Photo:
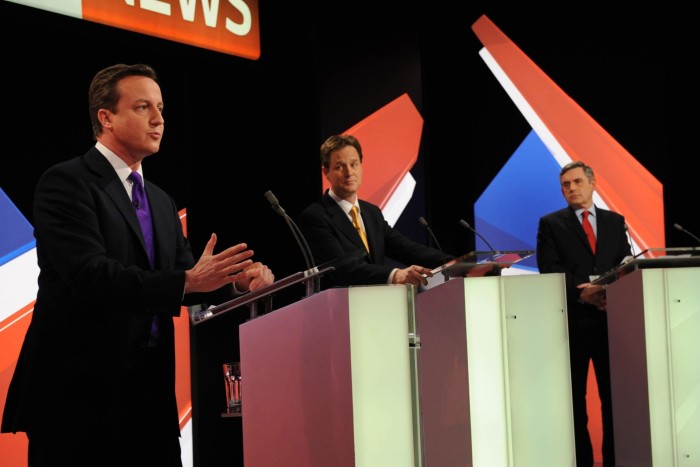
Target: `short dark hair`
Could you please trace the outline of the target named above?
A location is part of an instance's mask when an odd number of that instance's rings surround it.
[[[363,158],[362,148],[358,140],[353,135],[334,135],[327,138],[321,146],[320,151],[320,158],[322,167],[329,168],[331,156],[332,152],[348,146],[354,147],[357,150],[361,163]]]
[[[106,109],[115,112],[120,97],[118,87],[118,83],[123,79],[130,76],[144,76],[152,79],[158,83],[157,73],[151,66],[144,64],[124,65],[126,64],[116,64],[103,69],[96,74],[92,80],[89,89],[89,109],[93,135],[93,139],[97,140],[97,137],[102,133],[103,129],[98,117],[98,113],[100,109]]]
[[[582,168],[588,180],[591,181],[595,178],[594,174],[593,169],[582,161],[573,161],[568,163],[562,167],[559,174],[560,178],[567,172],[573,169],[578,168]]]

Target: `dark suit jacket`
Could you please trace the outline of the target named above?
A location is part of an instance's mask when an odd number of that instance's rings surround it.
[[[386,284],[394,266],[387,264],[388,257],[406,266],[414,264],[432,268],[443,264],[453,258],[438,250],[415,242],[387,224],[379,207],[360,199],[360,210],[368,239],[370,254],[357,261],[321,278],[322,287],[379,284]],[[307,207],[298,218],[298,225],[309,245],[317,265],[340,259],[365,250],[361,239],[348,217],[326,191],[320,200]]]
[[[581,291],[575,287],[582,283],[590,282],[590,276],[602,275],[620,264],[625,257],[631,255],[631,251],[626,233],[624,217],[617,213],[596,207],[597,232],[596,255],[593,254],[582,226],[573,209],[568,207],[544,216],[540,219],[538,228],[536,254],[538,267],[541,273],[565,273],[567,300],[570,321],[584,319],[587,313],[605,313],[590,305],[584,305],[578,301]]]
[[[70,426],[111,431],[141,427],[179,435],[179,422],[175,396],[174,317],[179,315],[183,300],[185,270],[196,264],[189,244],[184,236],[177,208],[172,198],[147,180],[145,186],[149,200],[154,228],[155,268],[151,271],[137,217],[122,182],[106,159],[94,146],[85,155],[58,164],[46,171],[36,186],[34,209],[34,229],[39,268],[38,292],[33,314],[9,389],[2,420],[2,433],[47,429],[63,430]],[[143,362],[153,314],[160,315],[160,342],[157,367],[163,371],[162,388],[143,388],[134,371]],[[143,406],[149,392],[155,408],[149,415],[133,412],[135,405]]]

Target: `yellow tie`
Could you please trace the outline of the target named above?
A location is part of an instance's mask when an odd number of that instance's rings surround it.
[[[365,232],[363,229],[359,219],[359,210],[357,206],[353,206],[350,212],[352,219],[353,226],[355,227],[359,234],[368,252],[369,252],[368,240]]]

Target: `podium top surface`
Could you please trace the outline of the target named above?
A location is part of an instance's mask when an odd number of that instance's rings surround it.
[[[433,275],[440,273],[448,277],[477,277],[489,275],[500,275],[500,270],[511,266],[523,260],[528,258],[534,254],[534,250],[512,250],[510,251],[473,251],[458,257],[436,268],[431,271]]]
[[[190,320],[194,326],[210,319],[246,305],[253,304],[267,299],[277,292],[293,285],[301,283],[309,284],[313,281],[317,280],[324,274],[352,263],[358,261],[366,256],[366,251],[358,250],[358,252],[350,254],[344,257],[327,262],[319,266],[292,274],[276,281],[269,285],[255,290],[247,292],[233,299],[215,306],[204,309],[199,306],[189,307]]]
[[[237,308],[256,302],[270,296],[274,293],[295,284],[310,280],[332,269],[328,268],[322,270],[318,268],[313,268],[308,270],[298,272],[276,281],[269,285],[246,293],[224,303],[204,309],[199,309],[196,307],[190,307],[189,309],[191,324],[196,325]]]
[[[682,247],[680,248],[652,248],[645,250],[634,257],[601,276],[592,282],[594,284],[609,284],[619,279],[620,277],[638,269],[665,268],[700,267],[700,248],[696,247]]]
[[[700,256],[700,247],[674,247],[670,248],[649,248],[634,256],[635,259],[644,257],[648,258],[665,257],[690,256]]]

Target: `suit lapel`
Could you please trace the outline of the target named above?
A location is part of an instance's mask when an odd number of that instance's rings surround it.
[[[608,240],[615,238],[611,222],[610,223],[611,218],[608,216],[609,212],[596,207],[597,234],[598,238],[604,238]],[[596,255],[602,258],[605,257],[605,254],[611,244],[610,241],[605,242],[601,242],[597,244],[597,251]]]
[[[593,252],[590,246],[588,239],[580,221],[574,210],[571,208],[567,208],[565,217],[564,222],[569,225],[570,230],[574,232],[578,239],[593,256]]]
[[[174,238],[170,233],[177,227],[172,221],[172,212],[173,208],[169,197],[165,196],[161,190],[151,184],[146,179],[146,189],[149,200],[153,225],[155,256],[155,264],[165,266],[166,262],[166,258],[175,247]],[[149,185],[151,186],[150,192]]]
[[[348,217],[339,205],[326,193],[323,198],[323,203],[328,214],[330,221],[338,230],[340,232],[359,249],[365,250],[365,247],[357,231]],[[371,249],[371,239],[368,234],[368,241]],[[365,219],[363,216],[363,222]]]
[[[107,160],[94,146],[85,156],[85,161],[88,166],[99,178],[98,182],[103,188],[106,193],[113,201],[115,205],[139,239],[142,248],[147,257],[146,247],[141,227],[131,202],[122,182],[118,177],[114,169]],[[154,219],[154,236],[156,229]],[[155,244],[157,249],[158,242],[156,240]],[[152,201],[149,195],[149,203]],[[153,204],[150,209],[153,211]]]
[[[377,235],[381,228],[379,224],[379,220],[373,213],[372,209],[365,202],[360,200],[359,202],[361,206],[361,212],[369,247],[369,253],[371,257],[374,252],[379,250],[376,244]]]

